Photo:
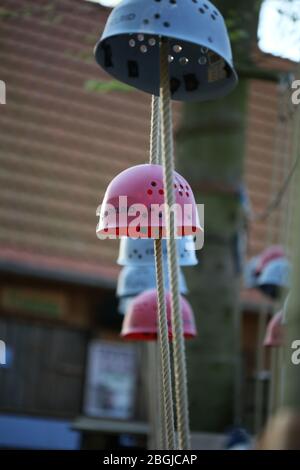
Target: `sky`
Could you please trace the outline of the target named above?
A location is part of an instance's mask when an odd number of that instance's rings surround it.
[[[98,3],[104,6],[111,7],[113,7],[117,5],[122,0],[86,0],[94,3]]]
[[[259,46],[263,51],[269,53],[295,61],[300,62],[300,0],[265,0],[262,6],[258,30]]]
[[[300,61],[300,0],[264,0],[261,10],[258,31],[259,46],[264,52],[289,59],[295,61]],[[112,7],[118,4],[122,0],[87,0],[95,3],[99,3],[105,6]]]

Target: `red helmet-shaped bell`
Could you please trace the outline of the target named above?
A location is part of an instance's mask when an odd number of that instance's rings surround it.
[[[284,250],[282,246],[278,245],[273,245],[264,250],[259,257],[257,262],[256,269],[256,274],[259,275],[270,261],[273,261],[280,258],[286,257],[286,255]]]
[[[124,319],[122,327],[121,335],[124,339],[146,341],[152,341],[157,339],[158,331],[158,316],[157,295],[157,291],[153,289],[144,292],[135,298],[130,304],[128,312]],[[181,296],[181,311],[183,320],[184,334],[184,338],[189,339],[194,338],[197,334],[193,312],[189,303],[185,298]],[[170,294],[166,293],[166,303],[169,339],[172,340],[171,313],[171,301]]]
[[[101,207],[99,223],[97,229],[97,233],[100,238],[111,238],[124,236],[134,238],[166,238],[165,201],[163,178],[163,170],[162,165],[144,164],[132,167],[122,172],[113,179],[108,187]],[[179,237],[196,234],[201,231],[197,208],[192,190],[186,180],[175,171],[173,179],[176,205],[170,209],[175,213],[176,232]]]

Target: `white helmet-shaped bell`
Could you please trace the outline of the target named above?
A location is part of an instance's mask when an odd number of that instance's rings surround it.
[[[161,38],[167,38],[169,51],[170,87],[172,98],[176,100],[189,101],[198,101],[219,98],[230,92],[237,83],[237,77],[233,63],[231,47],[225,22],[220,11],[209,0],[123,0],[110,14],[101,38],[94,49],[97,62],[108,73],[119,80],[153,95],[159,95],[160,74],[159,70],[160,42]]]

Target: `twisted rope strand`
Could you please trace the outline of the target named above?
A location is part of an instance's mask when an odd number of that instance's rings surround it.
[[[160,159],[160,101],[159,97],[153,95],[151,105],[151,117],[150,140],[150,159],[149,164],[155,164],[159,163]]]
[[[161,44],[160,67],[161,81],[160,86],[161,108],[162,150],[162,156],[164,172],[164,188],[166,200],[168,208],[166,216],[167,222],[167,234],[168,264],[170,284],[171,298],[172,324],[173,336],[175,392],[176,400],[178,443],[179,449],[190,449],[190,444],[188,402],[187,385],[187,377],[185,357],[185,346],[183,334],[183,324],[181,312],[180,298],[178,281],[179,277],[179,272],[177,254],[177,248],[175,236],[175,221],[174,212],[170,210],[175,201],[173,185],[174,165],[173,154],[174,156],[173,145],[172,116],[170,99],[169,78],[168,51],[168,44],[166,40],[162,40]]]
[[[156,370],[157,374],[157,378],[156,380],[158,392],[159,400],[158,407],[159,419],[158,440],[159,446],[157,450],[168,450],[167,436],[166,427],[166,420],[165,409],[164,405],[165,403],[163,387],[162,372],[161,347],[161,343],[159,338],[156,344],[156,362],[157,366]]]
[[[159,334],[161,360],[162,396],[163,405],[162,409],[164,417],[164,425],[166,433],[166,447],[169,451],[175,449],[175,435],[174,424],[173,405],[170,356],[168,334],[168,329],[166,307],[164,287],[163,261],[162,256],[162,240],[154,240],[155,250],[156,273],[157,279],[158,312]]]
[[[161,382],[159,387],[161,420],[162,424],[161,445],[163,449],[170,450],[175,449],[175,431],[174,426],[173,403],[172,388],[171,369],[166,308],[163,265],[162,247],[162,243],[161,239],[156,239],[154,245],[157,289],[158,318],[159,332],[158,336],[160,355]],[[161,137],[160,128],[160,100],[157,96],[152,96],[152,103],[150,141],[150,163],[155,164],[160,162]]]

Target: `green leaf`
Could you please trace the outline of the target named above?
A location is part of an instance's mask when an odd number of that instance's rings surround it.
[[[0,18],[9,19],[9,18],[13,18],[18,16],[18,13],[14,12],[13,11],[3,7],[0,7]]]
[[[86,91],[90,91],[102,93],[105,93],[113,91],[121,91],[123,92],[134,91],[134,88],[128,85],[115,80],[103,82],[94,79],[90,79],[85,82],[84,87]]]
[[[98,38],[99,37],[95,34],[90,34],[86,36],[83,39],[84,43],[88,45],[94,45],[96,42]]]
[[[230,32],[230,38],[232,42],[235,42],[240,41],[244,39],[248,39],[249,38],[249,34],[247,31],[240,29],[238,30],[237,30]]]

